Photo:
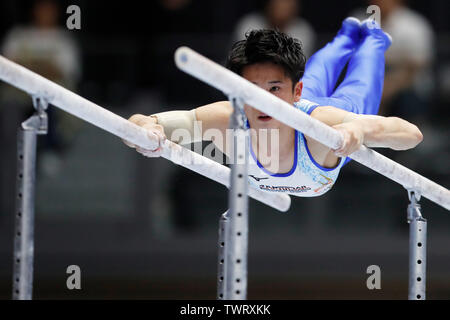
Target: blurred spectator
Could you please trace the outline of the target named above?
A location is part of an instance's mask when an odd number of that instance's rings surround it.
[[[57,1],[47,0],[39,0],[34,2],[31,13],[31,22],[29,26],[15,26],[7,33],[2,44],[2,55],[30,69],[43,76],[68,88],[74,90],[81,74],[81,67],[78,48],[69,31],[66,31],[58,26],[60,17],[60,7]],[[12,194],[15,178],[14,166],[16,154],[15,148],[16,144],[16,134],[19,124],[27,119],[33,112],[30,96],[6,84],[1,86],[0,123],[0,138],[4,154],[2,158],[7,165],[1,165],[3,172],[2,176],[3,190],[10,194],[3,194],[3,203],[9,199],[14,199]],[[40,139],[39,148],[44,147],[46,152],[40,154],[40,169],[44,169],[45,174],[56,174],[62,163],[60,153],[72,137],[80,122],[69,114],[58,114],[51,107],[48,111],[49,121],[49,129],[48,134]]]
[[[4,55],[8,58],[37,72],[50,80],[60,83],[71,90],[75,89],[76,84],[80,77],[81,73],[81,67],[77,45],[74,41],[70,32],[58,26],[60,15],[60,8],[57,1],[53,0],[39,0],[34,3],[32,14],[32,24],[29,26],[18,26],[13,28],[7,34],[4,41],[2,50]]]
[[[316,37],[315,33],[309,22],[302,18],[300,18],[301,10],[301,0],[263,0],[263,12],[253,12],[246,15],[238,21],[237,25],[234,32],[234,39],[235,41],[243,39],[246,32],[252,29],[276,28],[298,39],[302,42],[306,57],[310,57],[314,51],[314,44]]]
[[[386,53],[386,70],[385,83],[382,101],[379,114],[400,116],[415,122],[421,122],[426,119],[429,114],[429,106],[432,86],[432,66],[434,55],[434,32],[425,17],[407,7],[405,0],[371,0],[369,4],[378,6],[381,10],[381,24],[384,30],[393,37],[393,43]],[[354,15],[361,19],[369,18],[365,12],[355,12]]]
[[[70,32],[58,26],[61,8],[56,0],[39,0],[34,2],[31,14],[31,25],[13,27],[6,35],[2,48],[2,54],[6,57],[71,90],[75,90],[81,75],[81,65],[78,47]],[[60,151],[68,141],[73,137],[73,133],[79,122],[69,115],[64,114],[58,115],[58,120],[52,109],[49,109],[49,133],[44,139],[47,148]],[[3,93],[3,99],[16,105],[16,109],[22,109],[19,121],[23,121],[32,111],[30,105],[31,99],[28,95],[18,91],[10,86],[5,86]],[[8,113],[13,110],[4,110]]]

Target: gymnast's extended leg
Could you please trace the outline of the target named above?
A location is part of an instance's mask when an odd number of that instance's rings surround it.
[[[385,51],[388,49],[392,42],[391,38],[377,25],[372,21],[365,20],[362,25],[361,30],[362,36],[361,43],[350,59],[347,71],[343,81],[331,96],[329,100],[329,105],[335,106],[359,114],[370,114],[377,115],[381,99],[384,81],[385,59]]]
[[[313,55],[308,61],[305,67],[305,72],[302,80],[304,84],[303,88],[302,97],[312,101],[319,97],[330,97],[334,91],[338,79],[343,69],[356,49],[357,49],[360,43],[360,22],[355,18],[348,18],[343,21],[342,26],[333,40]]]

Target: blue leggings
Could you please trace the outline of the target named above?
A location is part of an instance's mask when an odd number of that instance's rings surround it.
[[[370,114],[377,115],[381,99],[384,79],[385,62],[384,55],[386,48],[385,39],[380,35],[381,29],[376,33],[366,32],[359,41],[343,34],[339,34],[323,48],[314,54],[307,62],[303,79],[304,83],[302,97],[323,106],[334,106],[358,114]],[[336,89],[336,84],[341,73],[348,62],[348,67],[343,81]]]

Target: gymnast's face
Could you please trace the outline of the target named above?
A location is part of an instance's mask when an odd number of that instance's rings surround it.
[[[292,81],[286,74],[283,68],[271,62],[267,62],[263,63],[258,63],[247,66],[243,69],[242,74],[244,78],[292,105],[300,99],[303,85],[302,82],[297,82],[294,87]],[[270,117],[256,109],[248,105],[245,105],[244,109],[250,124],[250,127],[256,129],[279,129],[287,126],[277,120]]]

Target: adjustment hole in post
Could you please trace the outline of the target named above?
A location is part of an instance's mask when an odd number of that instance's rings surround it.
[[[21,232],[17,232],[17,236],[21,237],[19,236],[21,236]]]
[[[422,243],[420,241],[417,245],[418,247],[422,247]]]
[[[223,277],[221,275],[220,280],[221,281],[223,281]]]
[[[22,160],[23,160],[23,155],[21,155],[23,154],[19,155],[19,159]]]
[[[239,217],[243,216],[241,215],[243,214],[239,212],[237,215]]]
[[[224,260],[222,258],[220,261],[220,264],[223,264],[224,262]]]
[[[236,280],[237,283],[240,283],[240,279],[238,277]]]
[[[18,196],[20,198],[22,198],[22,193],[19,193]]]
[[[16,262],[19,263],[20,263],[20,259],[16,259]]]
[[[241,232],[237,232],[237,236],[241,236]]]
[[[18,294],[19,294],[19,290],[16,290],[15,293]]]
[[[18,217],[21,217],[22,215],[20,211],[17,213]]]
[[[423,262],[421,260],[417,260],[417,264],[421,264]]]
[[[417,277],[417,281],[420,282],[421,281],[421,277]]]
[[[15,281],[18,282],[19,282],[19,278],[16,278]]]
[[[238,259],[237,258],[236,263],[240,263],[241,261],[242,260]]]
[[[417,295],[417,299],[421,299],[421,295]]]
[[[221,242],[220,245],[222,247],[224,247],[224,242]]]
[[[241,198],[242,196],[242,194],[240,193],[238,193],[238,197]]]
[[[222,298],[223,298],[223,294],[220,294],[219,297]]]
[[[23,178],[23,174],[19,174],[19,178],[22,179]]]
[[[239,296],[240,292],[239,290],[238,290],[236,290],[236,294],[238,294]]]
[[[238,174],[238,178],[242,178],[244,176],[242,174]]]

